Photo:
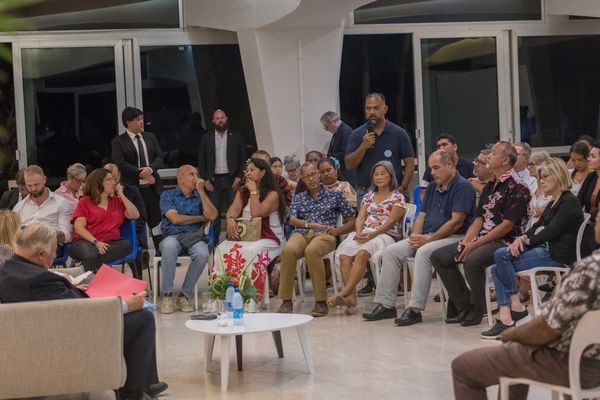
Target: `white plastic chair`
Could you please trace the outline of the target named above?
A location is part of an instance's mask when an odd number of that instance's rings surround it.
[[[536,278],[538,273],[554,273],[556,276],[556,285],[560,284],[563,275],[571,270],[567,267],[538,267],[516,273],[519,276],[524,277],[528,277],[531,283],[532,301],[534,315],[537,315],[541,306],[541,299]],[[582,240],[585,228],[591,216],[589,213],[584,213],[583,220],[579,228],[576,240],[576,255],[577,261],[581,261],[581,248]],[[489,320],[491,318],[492,308],[489,292],[492,279],[491,274],[491,266],[486,269],[486,306]]]
[[[590,389],[582,389],[580,378],[580,363],[583,352],[590,344],[596,344],[600,343],[600,310],[593,310],[586,313],[578,323],[576,328],[573,334],[569,351],[569,387],[567,387],[540,382],[524,378],[516,378],[500,377],[500,388],[501,400],[509,400],[509,386],[515,384],[523,384],[532,385],[551,390],[553,398],[558,400],[559,394],[570,395],[573,400],[591,399],[600,397],[600,386]]]
[[[158,271],[161,260],[161,256],[154,256],[150,265],[151,271],[149,271],[152,277],[152,281],[154,284],[152,288],[153,298],[153,303],[157,305],[159,288]],[[187,263],[188,267],[191,262],[191,257],[183,255],[177,257],[177,263],[182,264]],[[194,291],[194,308],[198,311],[198,283],[195,284]],[[158,236],[162,235],[161,223],[152,229],[152,236]],[[205,228],[205,233],[210,237],[212,234],[211,230],[212,224],[207,224]],[[209,251],[209,258],[207,263],[208,267],[212,265],[212,260],[214,256],[212,251]]]

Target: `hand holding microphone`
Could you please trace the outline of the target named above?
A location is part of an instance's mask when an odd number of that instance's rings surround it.
[[[367,149],[373,147],[375,143],[377,136],[375,132],[376,119],[374,118],[369,118],[367,122],[367,131],[365,135],[363,137],[363,144]]]

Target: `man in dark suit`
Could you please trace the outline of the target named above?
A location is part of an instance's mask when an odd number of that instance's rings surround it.
[[[336,158],[340,163],[340,170],[343,180],[348,181],[351,185],[355,185],[354,172],[347,169],[344,162],[346,154],[346,149],[349,138],[353,130],[349,125],[341,120],[339,114],[333,111],[327,111],[322,116],[320,120],[324,129],[332,134],[332,136],[326,156]]]
[[[45,224],[33,223],[17,233],[15,251],[15,256],[0,266],[0,301],[4,303],[87,298],[84,286],[76,287],[64,278],[49,271],[56,254],[57,241],[55,230]],[[127,369],[127,378],[124,386],[120,391],[124,399],[149,399],[168,388],[165,382],[159,382],[156,364],[155,331],[155,323],[153,314],[143,308],[145,291],[131,297],[127,302],[123,302],[124,322],[123,351]]]
[[[219,109],[213,112],[212,123],[214,130],[203,135],[199,150],[199,158],[198,165],[200,177],[205,180],[205,187],[213,204],[219,212],[219,217],[215,222],[214,234],[217,242],[220,234],[220,217],[227,209],[232,198],[232,194],[239,188],[247,155],[243,139],[240,134],[228,129],[228,118],[224,111]]]
[[[24,198],[28,196],[28,191],[25,182],[24,178],[24,174],[25,168],[19,170],[16,174],[15,179],[17,186],[17,188],[10,189],[2,194],[0,201],[0,210],[7,209],[12,210],[17,203]]]
[[[127,106],[122,113],[122,122],[127,130],[112,140],[112,159],[121,171],[121,181],[126,184],[137,187],[142,195],[146,210],[148,225],[152,228],[158,225],[161,221],[160,206],[160,195],[163,189],[163,185],[156,171],[163,166],[162,152],[155,135],[149,132],[143,132],[144,122],[142,110]]]

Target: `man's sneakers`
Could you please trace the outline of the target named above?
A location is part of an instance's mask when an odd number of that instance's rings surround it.
[[[394,324],[398,326],[408,326],[413,325],[417,323],[422,322],[422,317],[421,312],[413,310],[411,307],[408,307],[399,318],[395,319]]]
[[[174,301],[172,293],[167,294],[163,294],[162,300],[160,308],[160,312],[163,314],[172,314],[175,310],[176,305],[180,311],[188,313],[193,311],[194,309],[189,302],[188,298],[186,296],[182,295],[179,296],[176,301]]]
[[[190,304],[188,299],[185,295],[180,295],[177,299],[176,303],[180,311],[188,313],[193,311],[194,309]]]
[[[386,319],[397,318],[397,312],[395,307],[387,307],[379,303],[370,313],[362,313],[362,319],[366,321],[376,321]]]
[[[498,319],[495,325],[490,329],[486,331],[481,333],[481,339],[496,340],[500,339],[502,332],[507,329],[511,327],[516,326],[528,321],[529,314],[526,308],[524,310],[519,312],[511,310],[511,316],[512,320],[510,324],[505,324]]]

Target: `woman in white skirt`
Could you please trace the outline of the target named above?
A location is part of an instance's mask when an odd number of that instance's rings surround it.
[[[336,261],[340,266],[344,287],[336,296],[332,296],[327,300],[330,307],[346,306],[345,313],[351,315],[357,304],[356,287],[364,275],[369,258],[378,251],[383,249],[401,239],[401,225],[399,221],[405,211],[405,198],[397,188],[398,184],[392,164],[388,161],[379,161],[373,168],[371,172],[372,185],[370,190],[364,197],[356,221],[356,231],[350,234],[340,245],[336,251]]]

